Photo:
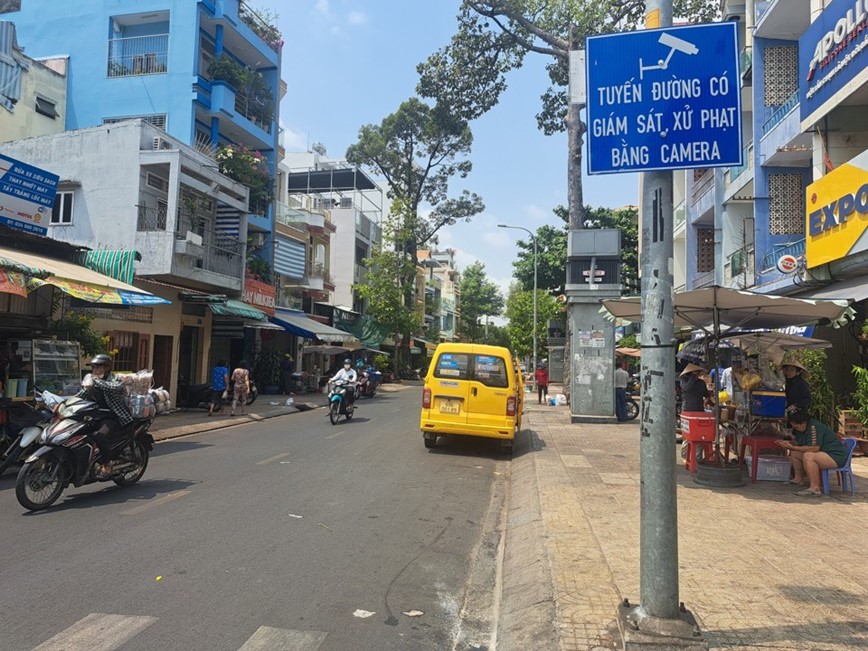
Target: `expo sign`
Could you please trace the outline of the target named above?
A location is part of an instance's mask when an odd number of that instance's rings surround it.
[[[742,161],[741,132],[741,98],[736,27],[735,23],[717,23],[590,37],[586,39],[587,118],[589,151],[587,168],[590,174],[740,165]]]

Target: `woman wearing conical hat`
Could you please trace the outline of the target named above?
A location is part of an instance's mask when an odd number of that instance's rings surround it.
[[[682,412],[700,412],[704,411],[705,400],[708,395],[708,388],[702,376],[708,374],[705,368],[689,362],[681,373],[680,380],[682,399]]]
[[[787,413],[791,413],[797,410],[802,410],[807,411],[810,407],[812,403],[812,397],[810,388],[806,380],[808,375],[807,369],[798,361],[786,361],[781,366],[783,372],[785,377],[786,409]]]

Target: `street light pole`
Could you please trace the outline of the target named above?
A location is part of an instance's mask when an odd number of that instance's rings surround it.
[[[528,233],[532,240],[533,244],[534,275],[533,286],[533,368],[534,378],[538,363],[537,346],[537,319],[538,321],[537,306],[538,260],[537,239],[533,232],[526,228],[498,223],[498,227],[505,228],[522,230]],[[536,384],[534,379],[534,389]]]

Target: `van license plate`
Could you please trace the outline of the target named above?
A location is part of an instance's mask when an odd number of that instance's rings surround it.
[[[440,403],[440,409],[441,413],[458,414],[460,410],[460,406],[458,402],[452,401],[445,401]]]

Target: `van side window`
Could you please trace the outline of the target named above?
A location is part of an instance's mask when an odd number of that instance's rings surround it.
[[[474,379],[490,387],[509,387],[509,380],[506,369],[507,369],[505,360],[499,357],[484,355],[476,355],[474,362]]]
[[[469,379],[469,365],[470,359],[469,355],[465,354],[443,353],[438,357],[434,372],[434,377],[439,378],[457,379],[464,380]]]

